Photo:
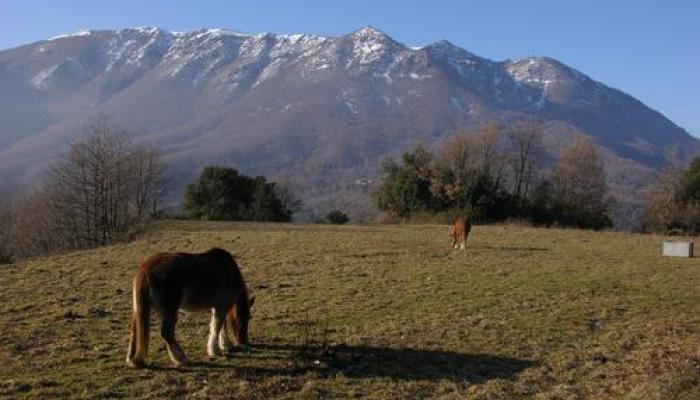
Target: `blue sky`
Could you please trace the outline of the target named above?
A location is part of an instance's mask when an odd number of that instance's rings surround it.
[[[140,26],[155,26],[176,31],[205,27],[229,28],[247,32],[311,33],[325,35],[341,35],[366,25],[374,25],[407,45],[422,45],[444,38],[479,55],[496,60],[529,56],[550,56],[578,69],[595,79],[631,94],[665,115],[692,134],[700,137],[700,0],[621,0],[611,1],[557,0],[425,1],[396,0],[310,1],[231,1],[163,1],[126,0],[114,1],[3,0],[0,18],[0,50],[57,35],[87,28],[100,29]]]

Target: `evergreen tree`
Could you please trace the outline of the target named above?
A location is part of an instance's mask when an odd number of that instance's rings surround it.
[[[417,146],[412,153],[404,153],[401,166],[391,159],[384,163],[384,173],[386,177],[383,181],[377,195],[378,206],[380,210],[386,211],[393,216],[404,216],[413,211],[426,210],[430,208],[433,202],[430,190],[430,165],[432,157],[429,152],[421,146]]]
[[[278,221],[282,222],[291,220],[293,206],[285,201],[286,196],[278,196],[275,183],[267,182],[266,177],[260,176],[252,178],[238,173],[235,169],[221,166],[209,166],[204,169],[196,182],[187,186],[183,201],[183,212],[186,217],[195,219],[224,220]]]
[[[688,168],[683,173],[679,182],[680,186],[678,189],[677,194],[679,200],[684,203],[700,201],[700,157],[696,157],[692,161]]]

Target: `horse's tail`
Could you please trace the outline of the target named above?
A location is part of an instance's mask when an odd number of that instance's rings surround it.
[[[140,367],[145,365],[148,351],[150,327],[150,315],[151,301],[149,293],[149,288],[147,276],[147,272],[142,270],[134,277],[132,291],[133,289],[133,311],[130,342],[126,361],[129,366],[136,367]]]

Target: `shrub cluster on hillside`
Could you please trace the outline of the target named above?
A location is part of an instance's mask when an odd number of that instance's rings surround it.
[[[568,226],[585,228],[600,229],[613,226],[609,214],[612,204],[605,178],[602,162],[593,143],[583,136],[577,136],[570,146],[562,150],[558,162],[551,171],[546,170],[540,129],[536,123],[528,122],[506,131],[496,124],[488,125],[474,136],[466,132],[446,140],[438,152],[433,153],[419,145],[412,152],[404,153],[400,163],[390,160],[385,163],[383,180],[377,194],[378,207],[392,216],[406,217],[416,212],[449,212],[470,214],[475,222],[499,221],[511,218],[527,220],[535,224]]]
[[[318,222],[332,224],[336,224],[340,225],[349,222],[349,217],[345,213],[340,210],[335,209],[331,211],[326,214],[325,218]]]
[[[645,198],[644,210],[640,226],[640,230],[648,232],[658,232],[662,233],[673,232],[696,234],[700,232],[700,157],[696,157],[686,169],[672,168],[661,172],[647,190]]]
[[[221,166],[209,166],[204,169],[197,181],[189,185],[185,191],[182,208],[185,218],[212,220],[234,220],[287,222],[291,220],[293,212],[297,210],[300,204],[285,188],[273,182],[268,182],[264,176],[251,177],[241,174],[233,168]]]

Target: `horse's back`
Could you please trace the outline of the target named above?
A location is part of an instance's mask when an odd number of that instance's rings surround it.
[[[214,306],[219,302],[228,300],[226,296],[236,287],[237,281],[240,277],[240,272],[231,254],[221,248],[216,248],[203,253],[158,253],[149,258],[142,266],[140,272],[146,276],[151,290],[159,293],[155,297],[161,296],[179,299],[182,308],[193,310],[209,308]]]
[[[142,265],[140,269],[143,273],[151,274],[164,272],[173,276],[183,275],[194,277],[220,272],[224,273],[229,272],[236,267],[235,261],[228,251],[218,248],[213,249],[202,253],[157,253],[147,259]]]

